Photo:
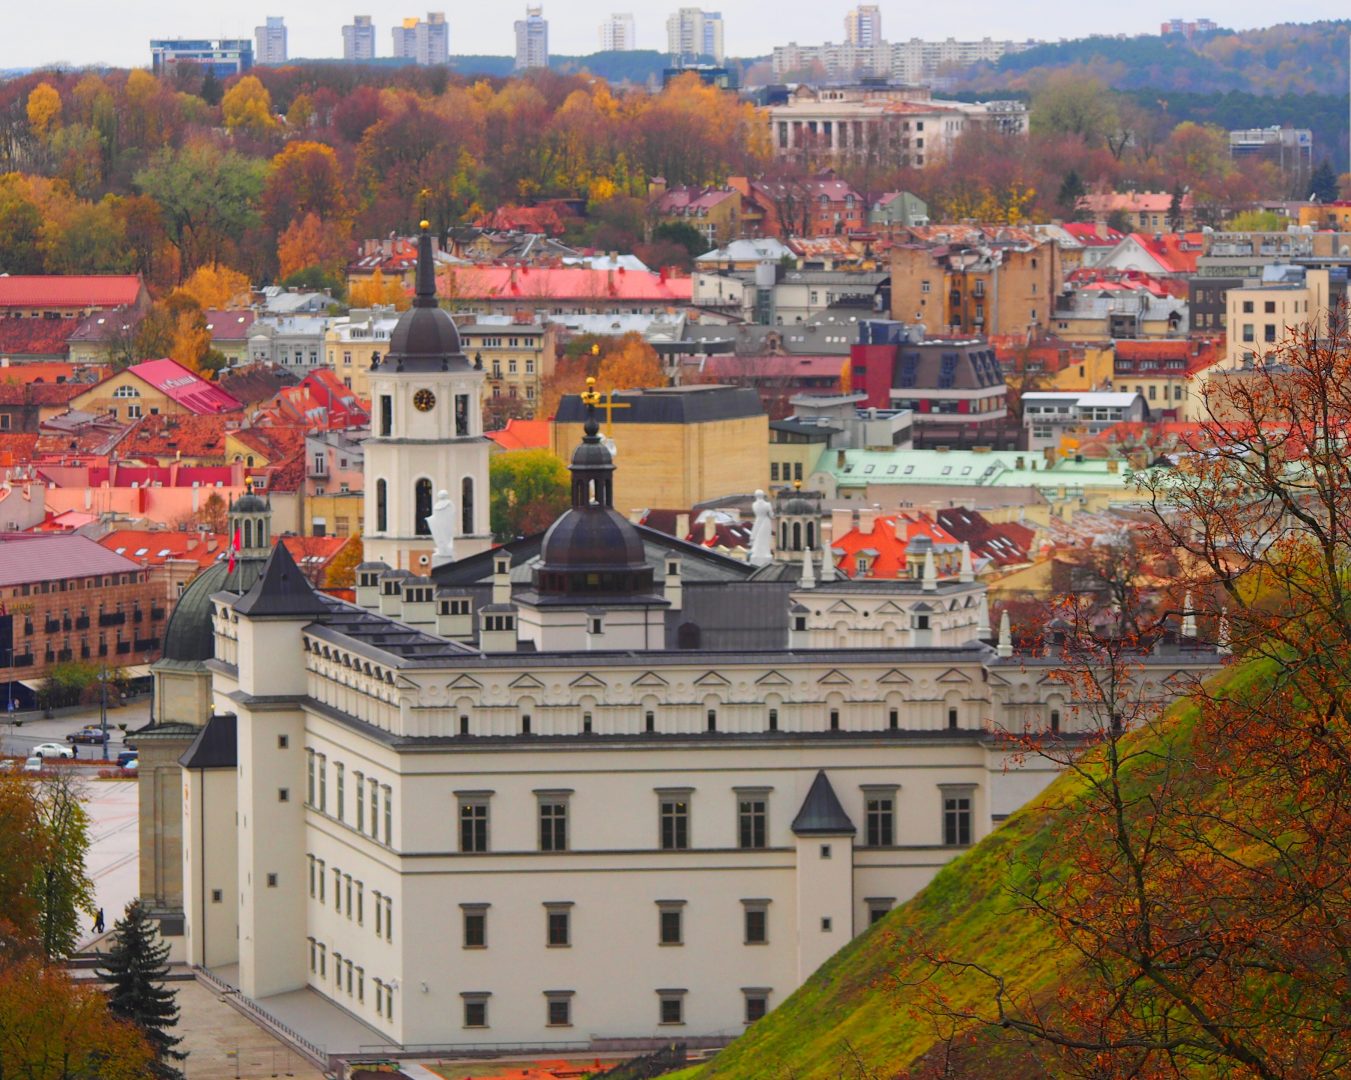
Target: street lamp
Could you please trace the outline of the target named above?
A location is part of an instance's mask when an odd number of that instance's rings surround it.
[[[108,671],[105,663],[100,668],[98,679],[100,686],[100,719],[102,750],[104,760],[108,759],[107,701],[107,693]]]

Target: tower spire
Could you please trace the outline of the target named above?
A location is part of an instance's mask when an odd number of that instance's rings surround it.
[[[413,306],[421,308],[434,308],[438,306],[436,290],[435,269],[429,221],[425,219],[420,222],[420,233],[418,239],[418,260],[416,274],[415,298]]]

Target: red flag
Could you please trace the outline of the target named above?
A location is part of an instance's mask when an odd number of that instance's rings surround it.
[[[231,573],[235,567],[236,559],[236,555],[241,549],[241,535],[240,530],[237,526],[232,538],[229,549],[229,556],[227,570]]]

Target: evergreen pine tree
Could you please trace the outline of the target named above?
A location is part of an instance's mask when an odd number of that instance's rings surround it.
[[[1167,216],[1167,223],[1170,232],[1181,232],[1185,221],[1183,206],[1184,190],[1179,182],[1173,190]]]
[[[138,1026],[144,1033],[156,1052],[157,1062],[153,1075],[159,1080],[181,1080],[183,1074],[171,1063],[185,1059],[187,1055],[174,1049],[182,1040],[168,1033],[178,1023],[179,1011],[173,992],[165,989],[163,982],[168,973],[166,961],[169,951],[138,901],[134,901],[126,908],[126,915],[114,927],[113,946],[107,957],[106,965],[98,974],[109,982],[108,1005],[113,1014]]]
[[[1085,196],[1087,192],[1082,180],[1076,170],[1072,169],[1065,175],[1057,197],[1057,206],[1066,213],[1070,220],[1080,220],[1083,211],[1079,208],[1079,200]]]
[[[1337,200],[1338,194],[1338,181],[1329,159],[1324,158],[1313,172],[1311,179],[1311,193],[1313,198],[1322,203],[1329,203]]]
[[[203,79],[199,93],[200,98],[209,105],[214,106],[220,104],[224,92],[221,84],[213,69],[208,67]]]

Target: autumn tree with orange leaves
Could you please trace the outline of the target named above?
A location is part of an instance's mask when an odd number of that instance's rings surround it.
[[[1073,797],[1041,808],[1054,843],[1023,849],[1007,877],[1010,900],[1042,925],[1058,977],[1058,993],[1041,999],[1018,989],[1017,974],[951,951],[930,953],[925,977],[908,987],[912,1009],[999,1045],[999,1050],[949,1046],[940,1069],[948,1077],[988,1075],[992,1057],[1005,1053],[1005,1074],[1109,1078],[1213,1077],[1318,1080],[1351,1074],[1351,499],[1351,342],[1344,310],[1320,314],[1248,368],[1212,374],[1203,390],[1203,421],[1180,439],[1176,466],[1139,477],[1151,501],[1158,544],[1178,559],[1184,599],[1135,634],[1124,619],[1106,628],[1076,600],[1066,602],[1051,629],[1058,678],[1087,737],[1071,740],[1046,730],[1016,736],[1023,751],[1049,757],[1078,776]],[[1164,625],[1192,629],[1232,650],[1238,663],[1218,678],[1189,688],[1190,709],[1163,715],[1143,696],[1141,655]],[[1139,597],[1127,586],[1119,597],[1134,605]]]

